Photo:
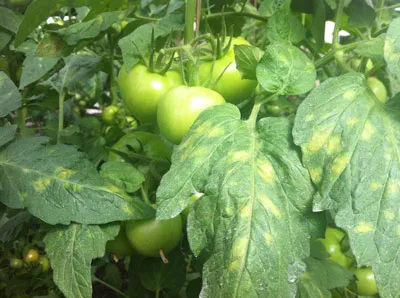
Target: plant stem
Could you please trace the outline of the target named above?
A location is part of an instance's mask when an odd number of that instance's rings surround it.
[[[339,40],[339,32],[340,30],[343,13],[344,3],[345,0],[339,0],[335,18],[335,25],[333,35],[333,48],[335,49],[339,47],[340,47]]]
[[[95,276],[93,278],[94,283],[95,282],[97,282],[105,286],[114,291],[123,297],[127,298],[131,298],[130,297],[118,289],[107,283],[100,279]]]
[[[112,34],[108,34],[108,37],[110,45],[110,66],[111,70],[110,83],[110,88],[112,101],[112,105],[116,105],[117,101],[117,88],[115,70],[114,63],[115,43],[111,35]]]
[[[151,202],[148,196],[147,190],[144,189],[143,185],[142,185],[140,190],[141,190],[142,197],[145,203],[149,205],[150,206],[151,206]]]
[[[64,118],[64,104],[65,94],[63,90],[60,90],[59,99],[59,118],[58,125],[57,140],[57,144],[59,144],[61,140],[61,131],[63,130]]]
[[[26,132],[26,122],[27,108],[24,106],[17,111],[17,119],[19,130],[21,137],[24,137]]]
[[[390,6],[378,8],[377,7],[376,12],[379,12],[383,10],[388,10],[393,9],[400,8],[400,3],[396,4]]]
[[[250,128],[254,129],[256,125],[257,119],[258,114],[260,109],[262,105],[268,102],[277,95],[275,94],[273,94],[268,97],[262,100],[263,99],[258,99],[256,96],[256,100],[250,115],[248,120],[247,121],[249,124]]]
[[[155,298],[159,298],[160,296],[160,291],[158,288],[155,293]]]
[[[229,16],[240,16],[247,17],[266,22],[268,21],[268,18],[263,16],[246,12],[219,12],[221,13],[217,13],[209,14],[203,18],[209,19],[218,18],[224,16],[224,17]]]

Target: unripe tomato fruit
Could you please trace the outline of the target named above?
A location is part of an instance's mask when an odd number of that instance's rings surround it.
[[[257,81],[245,79],[242,79],[240,72],[236,67],[236,63],[234,54],[233,45],[244,44],[250,45],[249,43],[243,39],[234,39],[232,41],[232,48],[221,58],[215,61],[208,61],[201,64],[199,71],[199,80],[202,85],[206,84],[219,93],[224,97],[225,101],[233,104],[237,104],[248,98],[254,91],[257,85]],[[218,83],[214,86],[213,85],[218,79]]]
[[[325,238],[334,240],[335,241],[339,243],[345,238],[346,234],[343,230],[339,229],[340,228],[327,227],[325,233]]]
[[[367,79],[367,83],[369,87],[373,92],[377,98],[380,102],[385,103],[387,100],[387,93],[385,85],[378,79],[375,77],[370,77]]]
[[[38,251],[39,250],[34,249],[30,249],[27,253],[24,258],[25,263],[30,264],[30,263],[34,263],[39,261],[40,255]]]
[[[356,287],[355,291],[358,295],[367,296],[372,296],[377,294],[378,293],[375,276],[371,268],[372,267],[364,267],[360,268],[357,268],[352,270],[356,278]]]
[[[10,258],[9,263],[11,268],[15,269],[19,269],[23,267],[23,261],[21,259],[15,258]]]
[[[157,122],[161,132],[171,143],[179,144],[199,115],[202,111],[208,108],[225,102],[224,98],[218,93],[210,89],[202,87],[193,87],[181,86],[170,90],[160,101],[157,111]]]
[[[50,268],[50,264],[49,259],[45,256],[41,256],[39,262],[39,263],[41,266],[42,272],[48,272]]]
[[[340,265],[345,268],[347,268],[351,265],[352,261],[352,260],[345,255],[341,250],[341,248],[340,243],[333,239],[327,238],[323,239],[318,239],[325,247],[326,252],[330,255],[327,259],[328,259]]]
[[[152,219],[132,221],[127,222],[126,227],[126,235],[133,248],[139,253],[145,256],[156,257],[160,255],[160,249],[166,254],[176,247],[178,244],[182,234],[182,221],[180,216],[171,219],[159,221],[154,218]]]
[[[184,84],[180,73],[174,70],[167,71],[165,75],[150,72],[145,65],[138,64],[128,72],[123,65],[119,73],[118,82],[124,105],[128,111],[140,121],[154,123],[156,122],[156,113],[158,104],[163,95],[172,88]]]
[[[135,252],[131,245],[130,244],[126,236],[125,228],[125,224],[121,224],[120,230],[118,234],[114,239],[107,242],[106,245],[106,252],[114,254],[118,256],[129,256],[134,254]]]
[[[102,117],[105,123],[110,125],[114,124],[116,119],[115,118],[117,114],[119,111],[119,107],[115,105],[110,105],[105,108],[103,112]]]

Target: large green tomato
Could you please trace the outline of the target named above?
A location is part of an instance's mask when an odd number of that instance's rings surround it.
[[[125,224],[121,224],[120,230],[118,234],[114,239],[107,242],[106,245],[106,252],[114,254],[118,256],[128,256],[132,255],[136,252],[130,244],[126,236],[125,228]]]
[[[238,44],[247,44],[249,43],[242,38],[240,43],[237,39],[232,41],[232,47],[226,55],[215,61],[208,61],[201,64],[199,71],[199,79],[201,84],[206,84],[212,86],[214,90],[221,94],[227,102],[237,104],[248,98],[254,91],[257,85],[257,81],[245,79],[242,79],[240,72],[236,67],[236,64],[233,49],[233,45]],[[214,86],[213,85],[218,79],[218,83]]]
[[[112,146],[112,150],[113,149],[126,154],[127,156],[131,153],[141,154],[151,159],[169,159],[171,155],[172,150],[171,146],[167,142],[163,140],[158,136],[154,134],[147,132],[140,131],[136,131],[125,135]],[[108,158],[108,161],[119,161],[123,162],[126,161],[123,156],[121,156],[114,152],[110,151]]]
[[[150,72],[145,65],[138,64],[131,70],[128,73],[123,65],[119,73],[118,80],[122,98],[126,109],[140,121],[156,123],[156,112],[159,101],[166,92],[172,88],[184,84],[180,73],[173,70],[167,71],[165,75]]]
[[[363,268],[359,268],[352,270],[356,278],[356,287],[355,291],[358,295],[367,296],[372,296],[377,294],[378,292],[374,273],[370,267],[361,267]]]
[[[129,241],[132,246],[136,251],[145,256],[154,257],[160,256],[160,249],[166,254],[176,247],[178,244],[182,234],[182,221],[180,216],[176,217],[171,219],[159,221],[155,219],[129,221],[126,226],[126,234]]]
[[[380,102],[385,103],[387,100],[387,91],[385,86],[380,80],[375,77],[370,77],[367,79],[367,83],[368,85],[375,95]]]
[[[199,115],[202,111],[212,106],[225,103],[224,98],[218,93],[210,89],[202,87],[194,87],[180,86],[169,91],[162,99],[159,104],[157,111],[157,122],[161,132],[171,143],[179,144]]]
[[[339,243],[345,238],[346,234],[344,231],[338,228],[327,227],[325,233],[325,237],[328,239],[330,239]]]

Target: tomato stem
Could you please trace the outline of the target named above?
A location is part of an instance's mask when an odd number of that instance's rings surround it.
[[[262,105],[268,102],[274,98],[275,96],[276,98],[276,94],[273,94],[268,97],[264,99],[260,99],[256,97],[256,100],[252,110],[250,116],[247,121],[252,129],[254,129],[256,125],[257,119],[258,114],[260,109]]]
[[[339,38],[339,33],[341,25],[343,12],[344,6],[344,1],[346,0],[339,0],[335,18],[335,25],[333,35],[333,48],[336,49],[339,47],[340,47]]]
[[[57,136],[57,144],[60,144],[61,138],[61,133],[63,129],[64,121],[64,104],[65,94],[63,90],[64,89],[61,89],[59,95],[59,116]]]

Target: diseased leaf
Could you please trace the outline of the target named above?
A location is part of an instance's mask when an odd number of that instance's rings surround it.
[[[50,260],[50,263],[53,270],[53,278],[58,287],[67,298],[76,298],[74,297],[88,298],[92,298],[91,261],[95,258],[102,257],[105,252],[106,242],[113,239],[118,234],[119,228],[119,223],[114,223],[106,226],[86,225],[72,224],[68,226],[56,226],[45,236],[44,240],[46,252]]]
[[[358,73],[350,73],[340,77],[327,80],[311,93],[300,106],[297,112],[293,134],[295,143],[302,147],[303,163],[308,169],[313,181],[319,188],[314,200],[314,210],[330,210],[337,226],[346,230],[349,236],[351,249],[356,258],[358,266],[372,266],[376,277],[380,295],[384,297],[396,297],[400,291],[400,265],[397,260],[400,246],[400,218],[398,218],[400,201],[399,193],[400,187],[400,161],[398,149],[400,145],[400,105],[399,97],[392,99],[386,106],[380,103],[367,85],[364,76]]]
[[[387,64],[387,67],[390,77],[392,93],[395,94],[400,92],[400,18],[396,18],[398,19],[393,20],[388,29],[385,41],[384,48],[384,57]]]
[[[131,164],[122,162],[108,162],[102,165],[101,173],[103,177],[107,177],[114,181],[118,187],[121,183],[121,188],[128,192],[134,192],[138,190],[141,186],[145,180],[145,178],[142,173],[135,168]]]
[[[50,71],[57,63],[59,59],[57,58],[47,58],[39,57],[32,55],[28,55],[25,59],[23,63],[23,71],[21,77],[20,84],[19,88],[21,89],[32,83],[37,81]]]
[[[193,204],[188,217],[188,237],[191,248],[196,256],[201,254],[207,260],[203,268],[203,282],[202,297],[274,297],[278,292],[281,297],[293,297],[297,286],[294,282],[303,270],[302,259],[308,256],[310,235],[320,234],[324,224],[323,217],[311,212],[311,201],[313,190],[307,172],[301,164],[298,153],[292,143],[290,135],[291,125],[286,118],[264,118],[253,128],[247,121],[242,121],[238,108],[227,103],[204,111],[191,128],[182,143],[173,153],[171,170],[163,177],[157,192],[157,219],[172,218],[180,213],[192,200],[193,194],[204,193],[205,195]]]
[[[0,27],[4,27],[3,28],[8,30],[13,33],[16,33],[22,19],[22,15],[14,11],[3,6],[0,6]]]
[[[17,109],[21,106],[21,96],[17,88],[9,77],[2,71],[0,71],[0,95],[1,93],[0,100],[0,117],[4,117],[9,113]]]
[[[235,45],[234,48],[236,65],[241,74],[243,79],[257,80],[256,73],[256,69],[257,65],[264,53],[261,49],[253,46],[241,45]]]
[[[0,242],[6,243],[15,240],[21,231],[23,227],[23,224],[29,222],[29,221],[31,217],[29,213],[25,211],[23,211],[9,218],[7,218],[7,221],[0,226]]]
[[[41,57],[58,58],[64,56],[66,56],[70,54],[73,48],[68,46],[60,37],[55,34],[46,34],[43,39],[41,39],[36,49],[35,55]]]
[[[282,9],[276,13],[268,20],[266,33],[267,37],[271,43],[295,43],[299,42],[305,38],[305,29],[301,22],[297,17],[293,16],[289,9]]]
[[[278,94],[291,95],[302,94],[313,88],[316,78],[316,71],[313,64],[301,50],[294,46],[283,44],[274,44],[267,47],[267,50],[258,65],[256,71],[258,81],[263,88],[269,92]]]
[[[40,137],[33,137],[18,140],[8,146],[0,155],[0,181],[2,185],[0,200],[11,208],[27,208],[31,214],[50,224],[68,224],[72,222],[87,224],[101,224],[119,220],[150,218],[155,212],[141,201],[128,196],[119,188],[107,182],[97,172],[92,164],[86,159],[84,154],[77,151],[74,147],[65,145],[46,145],[48,138]]]
[[[17,125],[10,125],[8,126],[0,127],[0,147],[6,144],[12,140],[13,140],[17,129]]]

